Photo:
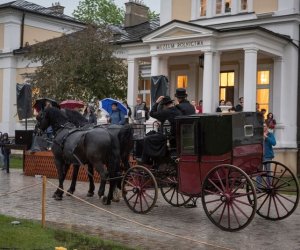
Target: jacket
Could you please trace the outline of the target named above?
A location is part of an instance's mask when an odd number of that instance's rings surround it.
[[[273,159],[274,157],[273,146],[277,145],[276,144],[276,140],[273,133],[269,132],[267,135],[267,136],[264,140],[264,158]]]
[[[183,100],[183,101],[176,105],[176,107],[180,110],[183,115],[190,115],[195,114],[195,107],[191,104],[190,103],[188,100]]]
[[[112,110],[112,112],[110,114],[110,123],[113,124],[120,125],[124,125],[125,123],[125,117],[123,113],[118,109],[116,110]]]

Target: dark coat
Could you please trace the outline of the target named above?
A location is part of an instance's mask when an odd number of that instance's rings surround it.
[[[183,100],[183,101],[176,105],[176,107],[180,110],[183,115],[190,115],[195,114],[195,107],[191,104],[190,103],[188,100]]]

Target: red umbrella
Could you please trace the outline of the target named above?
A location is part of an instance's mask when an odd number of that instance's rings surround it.
[[[83,108],[84,106],[84,102],[75,100],[65,100],[61,102],[60,105],[61,108],[73,109],[78,108]]]

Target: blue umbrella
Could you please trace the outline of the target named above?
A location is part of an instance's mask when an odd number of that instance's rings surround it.
[[[104,109],[106,111],[110,114],[112,111],[112,107],[111,107],[113,103],[117,103],[117,106],[121,112],[125,115],[127,115],[128,110],[127,110],[126,106],[123,105],[120,101],[110,98],[106,98],[99,101],[99,107],[100,109]]]

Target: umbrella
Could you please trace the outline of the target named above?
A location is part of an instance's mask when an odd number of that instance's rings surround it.
[[[60,105],[61,108],[73,109],[78,108],[83,108],[84,106],[84,102],[75,100],[65,100],[61,102]]]
[[[42,110],[44,110],[45,106],[47,101],[51,102],[52,106],[55,107],[60,108],[59,104],[53,99],[49,98],[41,98],[36,100],[34,106],[33,104],[33,108],[37,110],[38,112]]]
[[[114,99],[110,98],[106,98],[104,99],[99,101],[99,109],[103,109],[104,110],[110,114],[112,112],[112,108],[111,107],[113,103],[117,103],[117,106],[121,112],[125,115],[127,115],[127,111],[128,112],[126,107],[120,102]]]

